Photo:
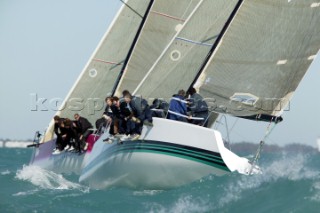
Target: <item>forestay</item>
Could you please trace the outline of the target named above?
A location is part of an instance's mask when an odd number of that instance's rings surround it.
[[[197,82],[196,86],[200,87],[201,94],[211,99],[211,104],[216,111],[249,118],[269,117],[281,115],[288,105],[293,93],[316,55],[320,47],[320,3],[316,3],[312,0],[299,1],[277,0],[244,0],[236,13],[217,47],[214,51],[208,63]]]
[[[182,27],[190,15],[202,1],[200,0],[159,0],[154,2],[148,15],[132,54],[121,79],[116,92],[115,95],[120,96],[122,91],[126,89],[133,92],[146,74],[147,73],[177,32],[181,30]]]
[[[148,0],[128,0],[121,8],[104,36],[71,90],[65,99],[61,110],[56,113],[62,117],[73,118],[73,116],[77,111],[82,116],[88,118],[90,122],[94,123],[102,114],[104,104],[104,100],[107,95],[111,93],[128,52],[135,37],[142,20],[150,1]],[[50,140],[53,136],[53,122],[51,122],[47,131],[44,141]]]

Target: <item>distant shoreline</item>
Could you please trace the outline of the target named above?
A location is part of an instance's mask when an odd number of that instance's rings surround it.
[[[12,141],[8,140],[4,141],[5,140],[0,140],[0,148],[27,148],[27,145],[29,145],[33,143],[30,139],[30,141]]]

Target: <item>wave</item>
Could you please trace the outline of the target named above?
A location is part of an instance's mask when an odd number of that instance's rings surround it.
[[[262,164],[262,174],[250,176],[246,176],[234,173],[226,176],[219,177],[211,175],[187,186],[171,191],[165,191],[155,196],[152,193],[149,195],[150,201],[144,204],[146,211],[151,213],[156,212],[189,212],[227,212],[248,211],[252,207],[269,209],[277,208],[271,200],[269,203],[262,197],[278,194],[277,201],[283,205],[281,210],[284,211],[293,208],[291,204],[292,200],[299,200],[303,199],[303,205],[308,205],[313,203],[318,204],[320,201],[320,171],[315,167],[311,167],[315,164],[313,157],[315,157],[299,153],[292,155],[292,153],[281,153],[281,155],[276,157],[274,156]],[[297,194],[293,194],[291,190],[298,190]],[[288,193],[293,195],[288,199]],[[166,199],[165,203],[162,199]],[[153,201],[158,199],[158,202]]]
[[[40,190],[36,189],[35,190],[31,190],[23,192],[24,191],[16,193],[11,196],[23,196],[32,195],[38,192]]]
[[[250,190],[257,189],[266,183],[270,184],[278,181],[285,180],[293,181],[294,182],[304,180],[309,180],[313,181],[319,179],[320,172],[308,167],[308,157],[300,153],[294,156],[282,153],[282,157],[278,160],[272,161],[271,165],[262,166],[263,170],[262,174],[251,176],[238,176],[238,180],[234,182],[234,180],[225,187],[224,188],[224,194],[217,204],[218,208],[222,208],[227,204],[242,199],[244,193]],[[319,196],[314,197],[313,199],[320,199],[320,193]],[[314,188],[320,187],[320,182],[319,185],[315,185]]]
[[[0,172],[1,175],[9,175],[11,172],[9,170],[5,170],[5,171]]]
[[[163,192],[165,190],[145,190],[141,191],[134,191],[133,194],[135,196],[152,196],[157,195]]]
[[[320,204],[320,172],[318,168],[319,162],[319,155],[296,153],[285,153],[267,154],[262,160],[260,164],[263,173],[260,175],[246,176],[234,173],[225,176],[219,177],[212,175],[185,186],[170,190],[134,190],[114,188],[107,190],[91,190],[90,195],[82,192],[89,192],[89,188],[72,181],[67,180],[70,176],[64,176],[40,168],[36,166],[25,166],[20,170],[16,172],[15,177],[20,180],[32,183],[35,187],[26,186],[25,192],[20,192],[13,194],[13,196],[44,197],[49,196],[53,203],[64,203],[67,199],[71,206],[80,199],[86,198],[90,204],[86,203],[80,205],[79,209],[83,208],[89,211],[95,207],[103,209],[112,208],[119,208],[123,212],[164,212],[174,213],[184,212],[188,213],[197,212],[251,212],[258,209],[262,212],[266,212],[271,209],[278,212],[288,212],[292,211],[297,212],[312,212],[313,209]],[[2,174],[6,178],[10,178],[10,175]],[[121,205],[116,204],[121,200]],[[109,202],[101,201],[105,199]],[[54,189],[54,193],[50,192]]]
[[[197,212],[208,212],[210,208],[210,206],[207,201],[203,201],[205,200],[199,198],[195,198],[191,195],[184,195],[186,196],[182,196],[175,202],[170,206],[169,207],[165,207],[157,203],[150,203],[145,205],[146,208],[149,209],[149,213],[176,213]]]
[[[316,202],[320,202],[320,182],[317,182],[313,184],[311,192],[312,190],[314,193],[314,195],[310,198],[311,200]]]
[[[51,171],[46,170],[41,168],[37,166],[32,165],[28,166],[24,165],[22,169],[17,171],[15,178],[20,180],[27,181],[31,182],[32,184],[41,188],[41,189],[60,190],[66,190],[75,189],[79,190],[83,192],[89,192],[89,188],[85,186],[83,186],[77,183],[74,183],[65,179],[61,174],[57,174]]]

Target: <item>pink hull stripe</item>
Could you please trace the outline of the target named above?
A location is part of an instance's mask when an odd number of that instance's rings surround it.
[[[88,152],[90,153],[93,147],[95,142],[99,139],[100,136],[99,136],[92,134],[87,138],[87,141],[88,145],[87,152]]]

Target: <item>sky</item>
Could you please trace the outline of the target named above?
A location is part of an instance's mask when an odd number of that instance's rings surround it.
[[[45,111],[32,111],[34,107],[33,103],[34,97],[51,99],[56,98],[64,99],[70,89],[90,57],[109,25],[121,4],[120,0],[46,0],[0,0],[0,134],[0,138],[8,138],[22,140],[32,138],[36,130],[44,131],[56,111],[51,110]],[[290,104],[290,110],[283,114],[284,121],[276,126],[266,143],[284,145],[290,143],[300,143],[315,146],[316,140],[320,135],[320,102],[318,93],[320,89],[320,56],[313,63],[298,88]],[[229,128],[234,127],[230,133],[230,142],[248,141],[257,143],[263,138],[268,123],[243,120],[227,117]],[[226,137],[225,125],[219,128]]]

